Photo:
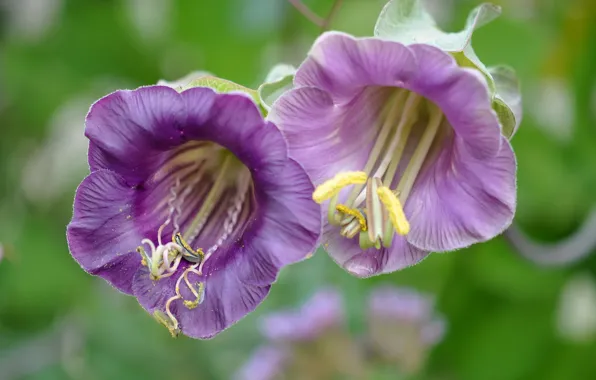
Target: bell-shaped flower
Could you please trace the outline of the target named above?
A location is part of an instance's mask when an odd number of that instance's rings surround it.
[[[130,91],[117,91],[97,101],[87,115],[85,132],[90,141],[88,156],[91,174],[83,180],[76,193],[73,218],[67,229],[69,248],[76,261],[89,273],[103,278],[122,292],[135,296],[143,307],[175,335],[181,332],[194,338],[210,338],[253,310],[265,298],[281,267],[303,259],[316,248],[321,224],[320,208],[311,198],[313,186],[302,166],[288,156],[287,143],[275,124],[264,120],[253,97],[242,91],[219,93],[208,87],[179,88],[181,92],[167,86],[149,86]],[[229,82],[208,78],[220,88],[229,86]]]

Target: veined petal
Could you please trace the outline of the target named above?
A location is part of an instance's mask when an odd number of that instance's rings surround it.
[[[323,238],[325,242],[323,246],[336,263],[353,275],[360,278],[366,278],[407,268],[418,263],[428,256],[429,253],[410,244],[401,236],[395,236],[391,247],[378,249],[372,248],[366,250],[362,250],[359,245],[357,240],[346,239],[338,234],[335,230],[325,231]]]
[[[295,161],[290,159],[275,173],[260,182],[263,194],[259,204],[262,209],[262,232],[254,240],[255,247],[268,256],[265,261],[274,263],[280,268],[288,264],[304,259],[306,255],[314,252],[318,245],[322,222],[322,215],[320,206],[312,201],[311,194],[315,188],[303,168]],[[275,178],[275,183],[271,180]]]
[[[440,107],[449,122],[455,131],[464,141],[469,148],[470,153],[479,158],[494,157],[500,148],[500,138],[501,132],[498,118],[491,106],[489,91],[483,76],[475,70],[459,67],[453,58],[439,49],[428,45],[412,45],[408,47],[415,53],[418,64],[418,74],[408,88],[431,100]]]
[[[295,85],[317,87],[334,94],[334,99],[337,103],[355,96],[364,87],[372,85],[383,86],[401,86],[411,78],[416,72],[416,61],[414,56],[408,48],[401,44],[372,38],[363,38],[357,39],[347,34],[336,32],[327,32],[319,37],[295,76]]]
[[[267,118],[280,126],[289,143],[292,157],[303,165],[313,181],[317,185],[331,178],[338,172],[358,171],[364,166],[373,143],[376,131],[371,126],[378,122],[378,115],[382,109],[384,92],[373,89],[362,91],[349,102],[345,104],[335,104],[325,91],[312,87],[301,87],[288,92],[278,100]]]
[[[471,155],[462,140],[456,137],[444,142],[445,147],[437,158],[435,164],[427,168],[421,175],[406,206],[406,214],[410,217],[411,230],[407,237],[408,242],[421,249],[432,251],[447,251],[462,248],[477,242],[488,240],[504,231],[510,224],[514,216],[516,204],[516,161],[510,145],[504,138],[500,150],[493,160],[478,160]]]
[[[122,177],[108,170],[98,170],[87,177],[78,188],[75,198],[73,218],[67,229],[67,238],[70,251],[75,259],[88,273],[102,277],[119,290],[128,294],[132,294],[132,278],[140,265],[141,257],[134,251],[142,238],[138,231],[130,202],[131,194],[135,191],[127,185]]]
[[[185,106],[177,91],[167,86],[150,86],[131,91],[125,90],[117,91],[104,97],[93,104],[87,116],[85,134],[94,146],[90,148],[89,161],[91,171],[102,169],[115,170],[118,165],[118,171],[132,185],[139,182],[156,168],[145,165],[149,158],[159,164],[159,153],[182,143],[183,139],[179,128],[186,123]],[[198,103],[196,107],[205,110],[210,108]]]

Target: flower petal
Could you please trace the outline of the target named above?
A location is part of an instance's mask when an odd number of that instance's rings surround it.
[[[240,241],[224,253],[220,252],[208,261],[211,269],[205,269],[204,274],[201,278],[192,273],[188,276],[191,282],[202,281],[205,285],[204,301],[194,309],[187,309],[180,300],[172,302],[171,310],[178,320],[183,333],[194,338],[209,339],[235,323],[253,310],[262,302],[269,292],[270,285],[253,285],[251,277],[256,273],[251,266],[254,261],[250,258],[261,255],[251,246],[245,245],[245,241]],[[174,296],[176,281],[189,264],[183,262],[175,275],[155,282],[150,279],[148,271],[144,268],[138,272],[134,279],[133,290],[141,305],[151,314],[157,310],[163,311],[167,300]],[[193,296],[182,281],[181,293],[185,300],[194,300]],[[272,283],[271,278],[267,278],[263,283]]]
[[[241,92],[235,92],[223,94],[215,94],[212,89],[196,87],[187,90],[181,93],[188,114],[187,123],[183,128],[185,137],[191,139],[211,141],[221,145],[233,153],[250,169],[266,170],[267,165],[278,164],[287,159],[287,146],[281,134],[275,125],[264,121],[258,107],[250,96]],[[208,94],[216,95],[209,107],[196,105],[204,103],[209,96]],[[209,112],[204,111],[209,108]]]
[[[360,247],[357,239],[348,239],[339,235],[335,227],[329,226],[324,236],[326,242],[323,246],[335,262],[351,274],[360,278],[367,278],[373,276],[396,271],[409,267],[418,263],[427,257],[428,253],[411,245],[402,236],[395,236],[392,244],[390,248],[382,248],[378,250],[374,248],[368,249],[363,251]]]
[[[300,67],[295,77],[295,86],[311,86],[320,88],[333,94],[335,99],[349,99],[358,93],[364,86],[394,86],[401,87],[402,83],[407,81],[416,71],[416,62],[412,53],[403,44],[372,38],[363,38],[357,39],[347,34],[336,32],[327,32],[319,37],[308,54],[308,57]]]
[[[85,133],[91,142],[89,161],[91,170],[108,169],[119,172],[131,184],[138,183],[150,173],[154,172],[160,161],[160,153],[183,142],[180,128],[186,121],[185,107],[177,91],[167,86],[150,86],[131,91],[125,90],[113,92],[93,104],[87,116]],[[204,107],[201,103],[196,107]]]
[[[339,172],[360,170],[365,164],[374,141],[375,129],[370,127],[376,123],[382,104],[383,93],[375,89],[362,91],[350,102],[344,105],[334,105],[333,100],[325,91],[312,87],[302,87],[290,91],[281,97],[272,109],[268,117],[279,126],[287,140],[292,157],[303,165],[313,181],[317,185],[329,179]]]
[[[265,262],[274,262],[278,268],[301,260],[316,250],[321,232],[322,218],[321,207],[312,200],[314,187],[305,171],[296,161],[289,159],[281,169],[266,178],[261,177],[257,179],[259,185],[260,199],[258,203],[260,208],[261,230],[256,234],[252,243],[261,254],[266,256]],[[257,265],[256,258],[253,266]]]
[[[479,158],[495,156],[500,148],[501,134],[499,120],[492,107],[488,88],[484,77],[476,70],[459,67],[451,56],[437,48],[427,45],[412,45],[408,47],[415,53],[418,64],[418,70],[416,78],[409,83],[407,88],[418,93],[432,101],[439,106],[455,131],[465,142],[471,154]]]
[[[99,170],[86,177],[78,188],[75,197],[73,218],[67,228],[67,238],[70,251],[75,259],[88,273],[102,277],[121,291],[128,294],[132,294],[132,280],[141,260],[139,254],[134,251],[142,239],[135,227],[135,219],[132,213],[130,200],[134,191],[125,182],[123,178],[114,173],[107,170]]]
[[[504,137],[500,150],[494,159],[478,160],[467,150],[467,146],[460,138],[456,137],[446,142],[447,148],[443,149],[433,165],[429,165],[420,175],[406,204],[405,211],[409,218],[411,229],[407,237],[408,242],[421,249],[432,251],[447,251],[461,248],[493,238],[509,226],[514,215],[516,204],[516,162],[512,148]]]

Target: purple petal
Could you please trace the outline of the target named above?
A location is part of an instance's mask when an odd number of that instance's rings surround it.
[[[447,251],[465,247],[475,243],[490,239],[499,234],[510,225],[515,212],[516,202],[516,161],[510,145],[504,138],[498,155],[490,160],[480,160],[471,155],[464,142],[457,136],[446,142],[434,165],[430,166],[420,174],[405,209],[410,221],[411,229],[406,238],[410,243],[421,249],[432,251]]]
[[[417,76],[409,83],[405,87],[429,99],[439,106],[457,135],[464,140],[471,154],[479,158],[485,158],[494,157],[500,149],[500,141],[501,132],[498,118],[492,107],[488,88],[485,78],[477,70],[459,67],[453,57],[437,48],[427,45],[412,45],[408,47],[415,53],[418,64]]]
[[[334,98],[343,99],[348,99],[357,94],[361,88],[372,85],[400,87],[416,73],[416,62],[414,56],[408,48],[401,44],[373,38],[366,38],[356,39],[346,34],[337,32],[327,32],[319,37],[308,54],[308,57],[300,67],[295,77],[295,86],[310,86],[317,87],[333,94]]]
[[[382,104],[383,92],[372,89],[360,93],[350,102],[344,105],[334,105],[333,101],[327,93],[319,89],[311,87],[302,87],[288,92],[276,102],[268,118],[280,126],[290,145],[291,156],[303,165],[313,181],[317,185],[341,171],[361,170],[374,143],[375,131],[370,127],[376,123]]]
[[[260,175],[260,171],[267,170],[270,166],[276,169],[285,164],[287,157],[287,145],[283,137],[274,124],[265,122],[258,108],[250,96],[244,93],[238,92],[215,95],[212,89],[196,87],[185,91],[180,94],[184,101],[188,115],[187,124],[182,127],[185,138],[197,140],[203,140],[215,142],[229,150],[245,164],[251,171],[258,170],[254,175]],[[208,101],[214,95],[214,100]]]
[[[341,236],[335,227],[331,226],[326,229],[323,239],[325,242],[324,247],[333,260],[354,276],[361,278],[365,278],[386,273],[389,273],[409,267],[418,263],[428,256],[428,252],[419,249],[410,244],[402,237],[396,235],[390,248],[383,248],[379,249],[371,248],[363,251],[360,247],[357,239],[348,239]]]
[[[250,257],[259,254],[248,247],[239,244],[225,252],[213,257],[210,270],[205,269],[205,274],[200,278],[194,274],[189,275],[190,282],[202,281],[205,285],[204,301],[194,309],[190,310],[183,305],[182,300],[173,302],[171,310],[178,320],[183,333],[188,336],[201,339],[209,339],[238,321],[247,314],[251,312],[262,302],[269,292],[271,279],[267,285],[252,285],[246,280],[251,280],[250,275],[255,273],[255,268],[251,266],[254,262]],[[183,262],[175,275],[155,282],[150,279],[148,271],[144,268],[138,272],[134,279],[133,290],[140,304],[151,314],[156,310],[164,311],[164,306],[168,300],[175,295],[175,287],[176,281],[188,264]],[[194,300],[194,295],[183,285],[180,291],[185,300]]]
[[[260,188],[264,194],[259,204],[262,209],[262,221],[261,232],[255,236],[253,243],[265,255],[279,267],[302,260],[310,253],[314,252],[318,245],[321,232],[322,216],[320,206],[312,201],[313,185],[303,168],[295,160],[288,159],[280,170],[272,173],[268,177],[263,176],[259,182]]]
[[[104,97],[93,104],[87,116],[85,133],[91,142],[89,153],[89,163],[92,171],[100,169],[108,169],[119,172],[131,184],[139,183],[157,168],[161,162],[161,153],[184,142],[179,128],[186,123],[185,105],[177,91],[167,86],[150,86],[131,91],[125,90],[117,91]],[[208,100],[197,104],[198,109],[208,108]]]
[[[134,190],[127,185],[123,178],[114,173],[107,170],[99,170],[86,177],[78,188],[75,197],[73,218],[67,228],[67,238],[70,251],[74,258],[88,273],[102,277],[121,291],[132,295],[132,280],[135,273],[140,264],[140,256],[135,251],[142,238],[137,231],[130,202]]]

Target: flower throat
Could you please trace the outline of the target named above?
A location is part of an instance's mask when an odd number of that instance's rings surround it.
[[[176,273],[183,260],[188,263],[186,268],[178,278],[174,288],[175,295],[169,298],[164,305],[165,312],[156,309],[153,316],[169,330],[174,337],[180,333],[178,321],[171,309],[173,302],[180,300],[187,309],[192,310],[203,302],[205,295],[205,282],[201,281],[204,265],[214,253],[232,237],[236,236],[246,225],[250,214],[252,198],[252,182],[250,172],[239,160],[228,151],[214,144],[196,144],[180,147],[156,174],[154,180],[159,181],[174,175],[175,183],[169,190],[170,195],[167,201],[167,218],[160,226],[157,232],[157,246],[149,239],[143,239],[137,251],[142,257],[141,263],[148,268],[150,279],[157,281],[171,276]],[[192,299],[185,299],[181,292],[182,280],[192,295]],[[171,239],[166,243],[162,243],[162,236],[168,225],[171,229]],[[194,248],[190,245],[198,241],[204,242],[211,245],[205,252],[202,247]],[[191,273],[199,277],[194,281],[190,280]],[[145,251],[144,245],[149,246],[150,252]]]
[[[390,247],[395,233],[404,236],[409,233],[410,225],[404,213],[403,207],[411,191],[417,177],[430,151],[443,119],[443,114],[437,106],[415,93],[402,89],[392,91],[381,113],[377,127],[378,131],[367,161],[363,170],[356,172],[341,172],[317,187],[313,194],[313,198],[318,204],[328,200],[328,223],[339,227],[341,235],[350,239],[358,235],[361,249]],[[414,125],[418,125],[426,120],[426,124],[420,137],[416,140],[411,133]],[[349,186],[353,186],[343,203],[339,203],[340,191]],[[414,144],[413,153],[404,155],[408,150]]]

